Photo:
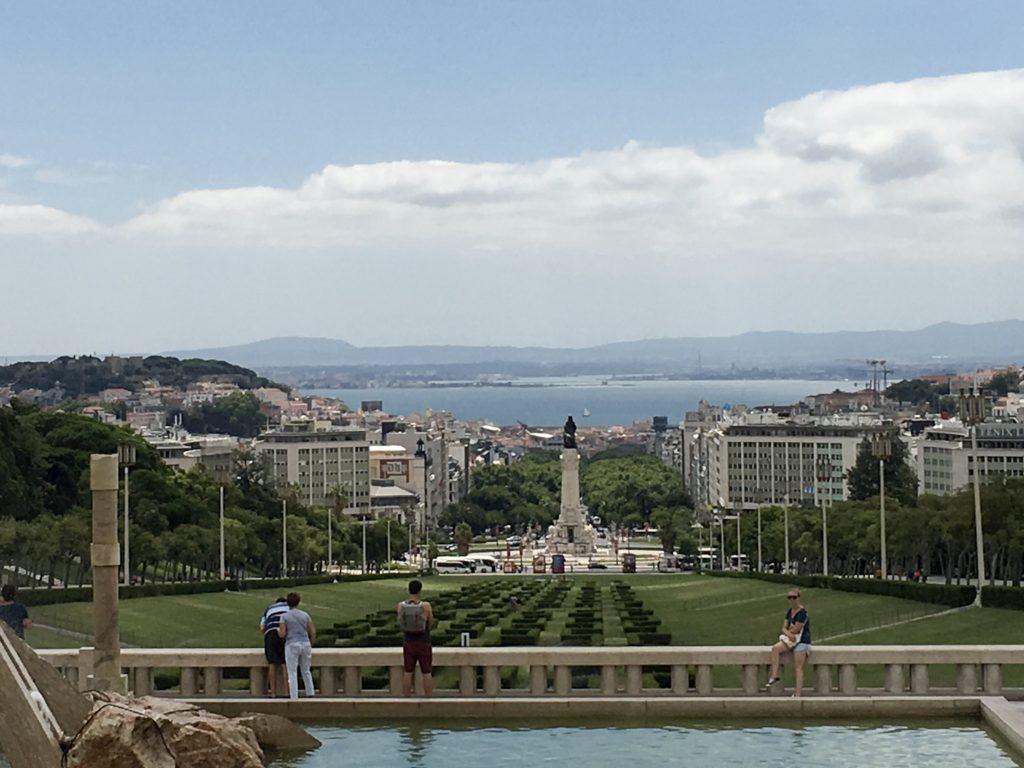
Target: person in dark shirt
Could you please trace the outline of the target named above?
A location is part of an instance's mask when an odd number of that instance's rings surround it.
[[[795,697],[801,696],[806,661],[811,652],[811,639],[810,620],[806,608],[802,605],[799,590],[794,588],[786,594],[789,605],[785,615],[779,640],[771,649],[771,672],[767,683],[769,688],[779,679],[782,654],[792,653],[795,677]]]
[[[409,584],[409,598],[397,605],[397,612],[399,627],[404,636],[403,649],[403,692],[406,697],[413,695],[415,669],[418,663],[422,674],[424,695],[430,697],[433,691],[432,672],[432,645],[430,637],[430,627],[434,620],[431,604],[421,599],[422,582],[413,579]]]
[[[0,620],[9,625],[19,638],[24,639],[25,630],[33,626],[27,610],[24,605],[15,601],[17,591],[15,585],[7,584],[0,589]]]
[[[284,696],[288,696],[288,680],[284,670],[285,666],[285,641],[279,635],[278,629],[282,616],[288,612],[289,608],[286,597],[280,597],[266,609],[260,621],[260,630],[263,634],[264,640],[265,657],[268,665],[268,672],[269,692],[271,697],[276,697],[278,693],[278,681],[280,678]]]

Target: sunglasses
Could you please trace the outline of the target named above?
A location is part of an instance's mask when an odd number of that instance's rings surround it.
[[[787,599],[792,600],[798,599],[799,596],[795,595],[789,595],[788,594]]]

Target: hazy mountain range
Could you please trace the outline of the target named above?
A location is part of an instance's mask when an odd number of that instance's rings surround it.
[[[639,340],[581,348],[440,345],[359,347],[339,339],[303,337],[272,338],[241,345],[167,352],[172,356],[220,359],[259,370],[283,367],[359,367],[518,364],[564,366],[605,364],[616,368],[633,366],[646,370],[654,368],[669,372],[715,371],[730,368],[780,370],[862,367],[866,359],[883,359],[902,367],[943,369],[955,365],[992,364],[1024,361],[1024,320],[1007,320],[975,324],[940,323],[912,331],[877,330],[804,333],[783,331],[751,332],[726,337],[689,337]]]

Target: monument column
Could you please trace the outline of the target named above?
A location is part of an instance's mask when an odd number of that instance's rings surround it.
[[[99,690],[127,692],[127,680],[121,673],[120,657],[118,599],[120,552],[117,535],[118,531],[118,455],[92,454],[90,464],[90,486],[92,494],[92,538],[91,555],[93,588],[94,664],[92,679],[89,687]]]
[[[579,470],[580,461],[578,451],[574,448],[566,448],[561,455],[561,502],[560,507],[561,511],[578,509],[580,505],[580,493]]]

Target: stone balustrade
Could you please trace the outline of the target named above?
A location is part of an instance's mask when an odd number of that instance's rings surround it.
[[[766,647],[679,646],[671,647],[525,647],[435,648],[434,653],[436,696],[485,697],[665,696],[686,697],[772,695],[763,688],[770,656]],[[821,695],[1004,695],[1003,667],[1024,665],[1024,646],[956,646],[824,646],[814,649],[805,675],[805,692]],[[123,649],[120,659],[134,693],[190,697],[262,697],[266,688],[267,667],[261,650],[237,649]],[[400,648],[314,649],[313,666],[320,697],[392,697],[402,695],[402,656]],[[44,650],[39,653],[83,689],[94,664],[92,648],[73,650]]]

